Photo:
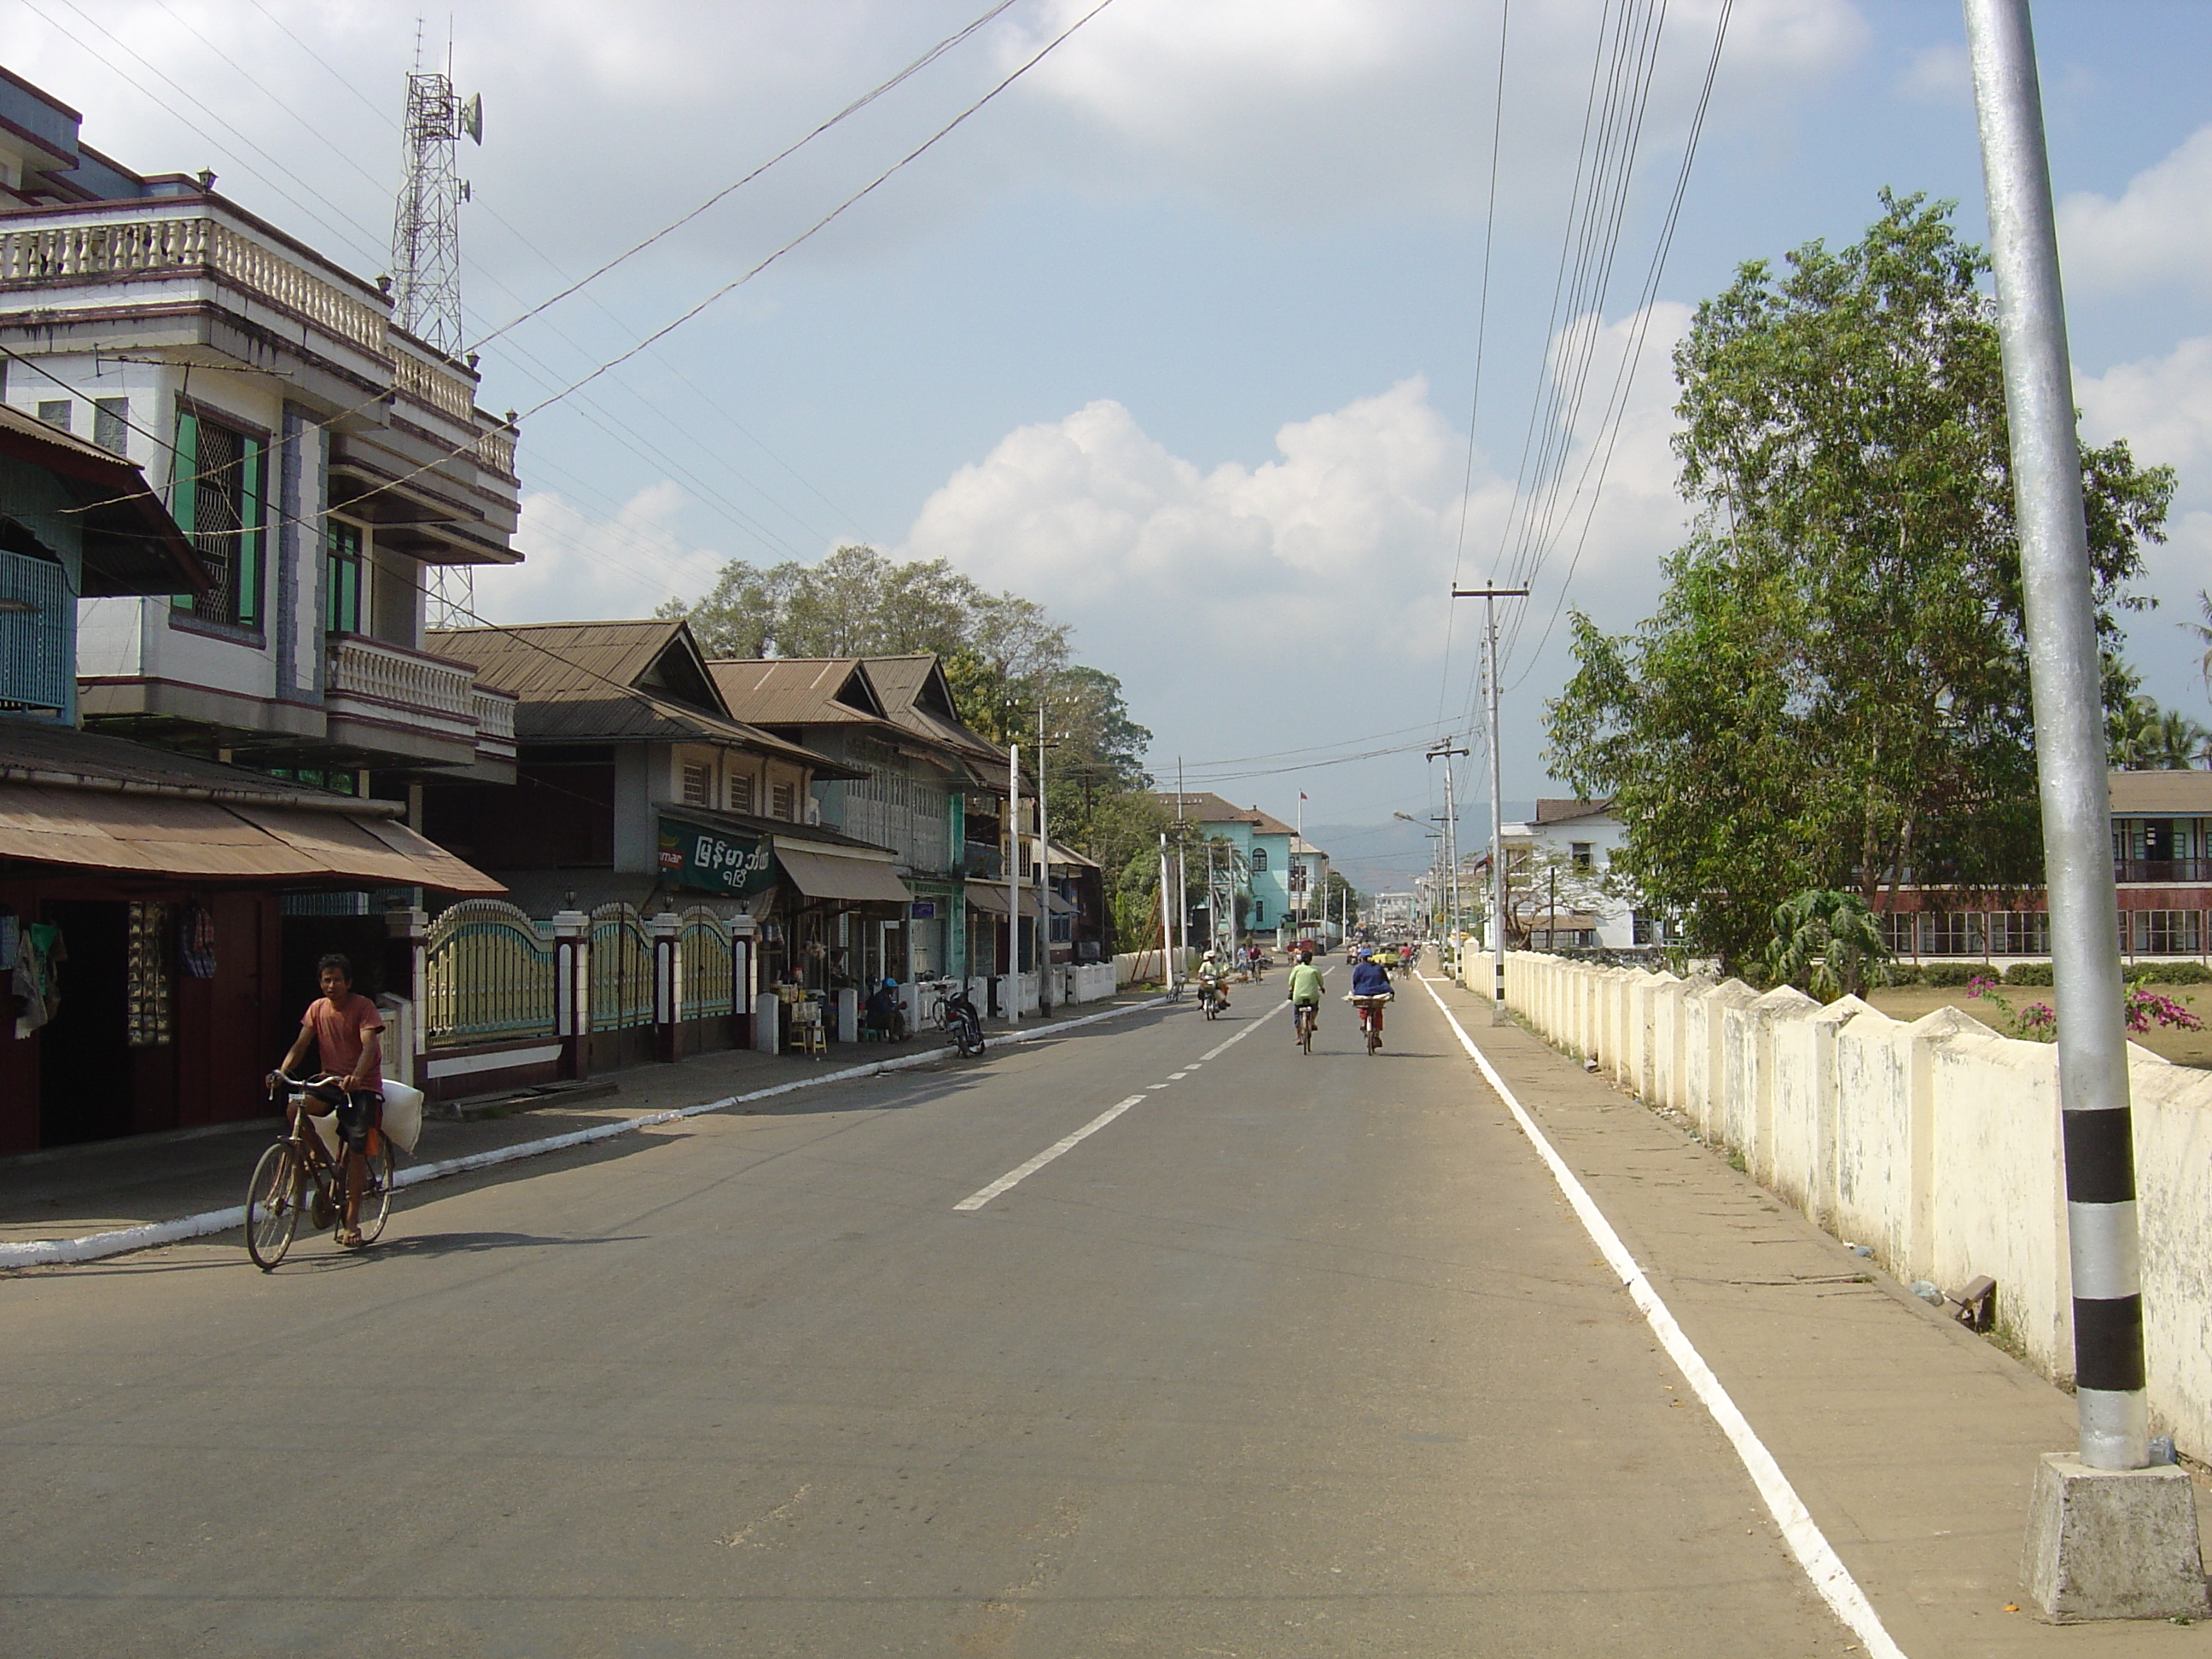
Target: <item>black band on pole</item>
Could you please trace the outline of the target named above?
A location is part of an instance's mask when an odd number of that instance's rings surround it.
[[[2074,1298],[2075,1387],[2118,1393],[2140,1391],[2147,1385],[2140,1295],[2108,1299]]]
[[[2131,1112],[2124,1109],[2068,1110],[2062,1113],[2064,1154],[2065,1194],[2068,1202],[2090,1204],[2125,1203],[2136,1199],[2131,1135]]]

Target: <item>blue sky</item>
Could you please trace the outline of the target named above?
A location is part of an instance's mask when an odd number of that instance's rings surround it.
[[[1012,88],[823,234],[647,356],[525,425],[526,566],[483,580],[479,606],[500,618],[635,614],[704,585],[722,558],[814,558],[839,539],[945,557],[1073,621],[1082,655],[1121,676],[1158,752],[1237,799],[1342,825],[1435,811],[1442,792],[1417,746],[1464,720],[1468,621],[1457,621],[1446,684],[1444,583],[1496,568],[1531,407],[1568,319],[1547,325],[1601,4],[1519,0],[1510,21],[1483,385],[1461,540],[1498,11],[1468,0],[1118,0]],[[1536,722],[1565,671],[1553,613],[1563,599],[1623,629],[1650,611],[1659,557],[1681,534],[1668,453],[1668,347],[1696,300],[1725,285],[1736,262],[1859,232],[1884,185],[1960,199],[1961,227],[1981,234],[1980,184],[1957,10],[1949,4],[1738,0],[1690,189],[1595,512],[1544,561],[1506,665],[1505,794],[1547,793]],[[453,12],[456,79],[486,96],[486,145],[465,152],[466,304],[478,333],[699,201],[982,11],[984,0],[459,7]],[[2090,428],[2183,469],[2172,544],[2154,553],[2131,647],[2154,695],[2212,720],[2182,620],[2212,574],[2212,146],[2203,88],[2212,63],[2212,7],[2047,2],[2037,7],[2080,392]],[[384,269],[411,17],[386,4],[3,0],[10,66],[84,111],[88,141],[144,171],[216,167],[224,191],[366,275]],[[484,349],[487,404],[526,408],[726,282],[936,130],[1079,12],[1071,0],[1025,0],[875,106],[595,288]],[[1718,0],[1676,0],[1668,9],[1613,283],[1595,322],[1597,384],[1611,384],[1711,40]],[[1291,774],[1265,757],[1395,750]],[[1567,454],[1571,478],[1599,431],[1590,412]]]

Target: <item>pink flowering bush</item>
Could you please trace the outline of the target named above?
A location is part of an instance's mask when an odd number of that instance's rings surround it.
[[[2188,1031],[2203,1030],[2203,1021],[2185,1006],[2166,994],[2151,991],[2140,982],[2131,981],[2125,986],[2124,1008],[2128,1031],[2141,1035],[2156,1027]],[[1967,984],[1968,997],[1990,1002],[2003,1014],[2011,1036],[2023,1040],[2055,1042],[2058,1032],[2055,1010],[2047,1003],[2037,1002],[2018,1010],[1996,989],[1998,980],[1978,975]]]

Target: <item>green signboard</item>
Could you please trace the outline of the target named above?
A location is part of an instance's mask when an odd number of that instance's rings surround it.
[[[766,838],[725,830],[711,829],[663,816],[659,819],[658,854],[661,879],[667,884],[736,896],[750,896],[769,888],[776,879],[772,849]]]

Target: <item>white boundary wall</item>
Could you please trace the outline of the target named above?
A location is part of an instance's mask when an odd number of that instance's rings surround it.
[[[1824,1006],[1789,987],[1762,996],[1746,985],[1515,952],[1507,958],[1508,1006],[1538,1034],[1644,1100],[1682,1112],[1709,1142],[1739,1157],[1753,1176],[1838,1237],[1869,1246],[1880,1265],[1901,1281],[1925,1278],[1954,1292],[1979,1274],[1995,1279],[2001,1330],[2045,1375],[2063,1381],[2071,1371],[2070,1301],[2055,1048],[2004,1037],[1954,1008],[1903,1024],[1849,997]],[[2212,1075],[2130,1048],[2150,1402],[2154,1419],[2191,1455],[2212,1459]],[[1488,991],[1490,958],[1468,951],[1461,967],[1468,989]]]

